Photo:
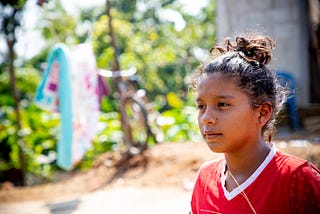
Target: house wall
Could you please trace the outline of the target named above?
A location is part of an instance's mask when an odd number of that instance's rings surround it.
[[[298,0],[216,0],[217,8],[217,43],[223,43],[225,37],[235,38],[233,37],[239,33],[250,32],[259,32],[272,37],[276,42],[276,47],[273,53],[273,62],[271,66],[278,70],[285,70],[293,74],[296,79],[296,95],[297,105],[300,107],[308,106],[310,102],[309,90],[308,39],[306,8],[303,2]]]

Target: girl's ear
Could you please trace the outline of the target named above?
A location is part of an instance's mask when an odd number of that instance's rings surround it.
[[[263,127],[270,119],[272,115],[273,110],[272,105],[270,102],[264,102],[263,104],[258,107],[258,117],[257,124],[259,127]]]

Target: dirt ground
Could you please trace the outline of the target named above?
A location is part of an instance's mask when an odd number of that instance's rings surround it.
[[[187,191],[191,191],[194,179],[201,163],[208,160],[221,156],[221,154],[215,154],[209,151],[205,143],[196,143],[184,142],[182,143],[166,143],[154,146],[150,148],[142,155],[127,159],[115,153],[107,153],[101,156],[96,162],[95,167],[85,172],[77,173],[66,173],[58,182],[47,184],[21,188],[3,186],[0,192],[0,203],[44,200],[48,201],[63,197],[76,197],[108,187],[116,188],[165,187],[181,188]],[[276,147],[280,150],[312,161],[318,167],[320,167],[320,143],[311,143],[305,140],[290,139],[292,140],[280,140],[276,141]]]

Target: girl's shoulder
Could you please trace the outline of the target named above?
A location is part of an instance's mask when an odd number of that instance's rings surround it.
[[[210,182],[214,182],[218,181],[221,176],[223,169],[223,168],[225,165],[225,161],[224,157],[220,157],[209,161],[205,161],[200,167],[197,174],[197,183],[202,184],[200,183],[206,184],[209,180]]]
[[[304,165],[313,165],[313,167],[315,167],[310,161],[293,155],[282,152],[278,150],[277,150],[275,154],[275,160],[280,166],[285,167],[291,168],[293,170],[297,170],[295,169],[299,168]]]
[[[222,167],[223,163],[224,165],[225,159],[224,157],[220,157],[216,158],[212,160],[206,161],[201,165],[200,169],[210,168],[219,166],[220,164]]]
[[[293,176],[303,177],[307,176],[308,177],[313,177],[319,181],[320,181],[320,171],[311,161],[292,155],[284,153],[280,151],[277,151],[275,155],[275,162],[278,166],[278,167],[282,169],[283,172],[287,172]]]
[[[216,173],[221,173],[222,170],[224,166],[225,162],[225,158],[224,157],[220,157],[209,161],[205,161],[200,167],[199,172],[200,174],[204,174],[211,173],[209,174]]]
[[[289,198],[291,202],[291,213],[319,213],[320,209],[320,203],[319,205],[320,197],[320,171],[314,164],[307,160],[291,155],[280,152],[277,151],[275,158],[276,162],[283,177],[287,178],[286,181],[288,185],[289,193]]]

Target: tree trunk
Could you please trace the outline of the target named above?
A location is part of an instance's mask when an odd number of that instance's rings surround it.
[[[16,86],[16,82],[14,64],[14,60],[15,56],[14,51],[14,41],[9,38],[7,38],[7,42],[9,54],[9,65],[10,85],[11,87],[14,100],[14,108],[16,116],[17,126],[17,140],[19,151],[19,155],[20,169],[22,177],[22,185],[25,185],[25,158],[22,146],[20,142],[22,141],[20,134],[19,135],[21,128],[21,123],[19,105],[18,92]]]
[[[110,0],[106,0],[106,15],[108,16],[109,34],[111,38],[111,43],[112,47],[114,50],[114,66],[113,71],[119,71],[120,69],[120,65],[118,59],[118,49],[117,47],[112,24],[112,17],[110,12],[111,6]]]

